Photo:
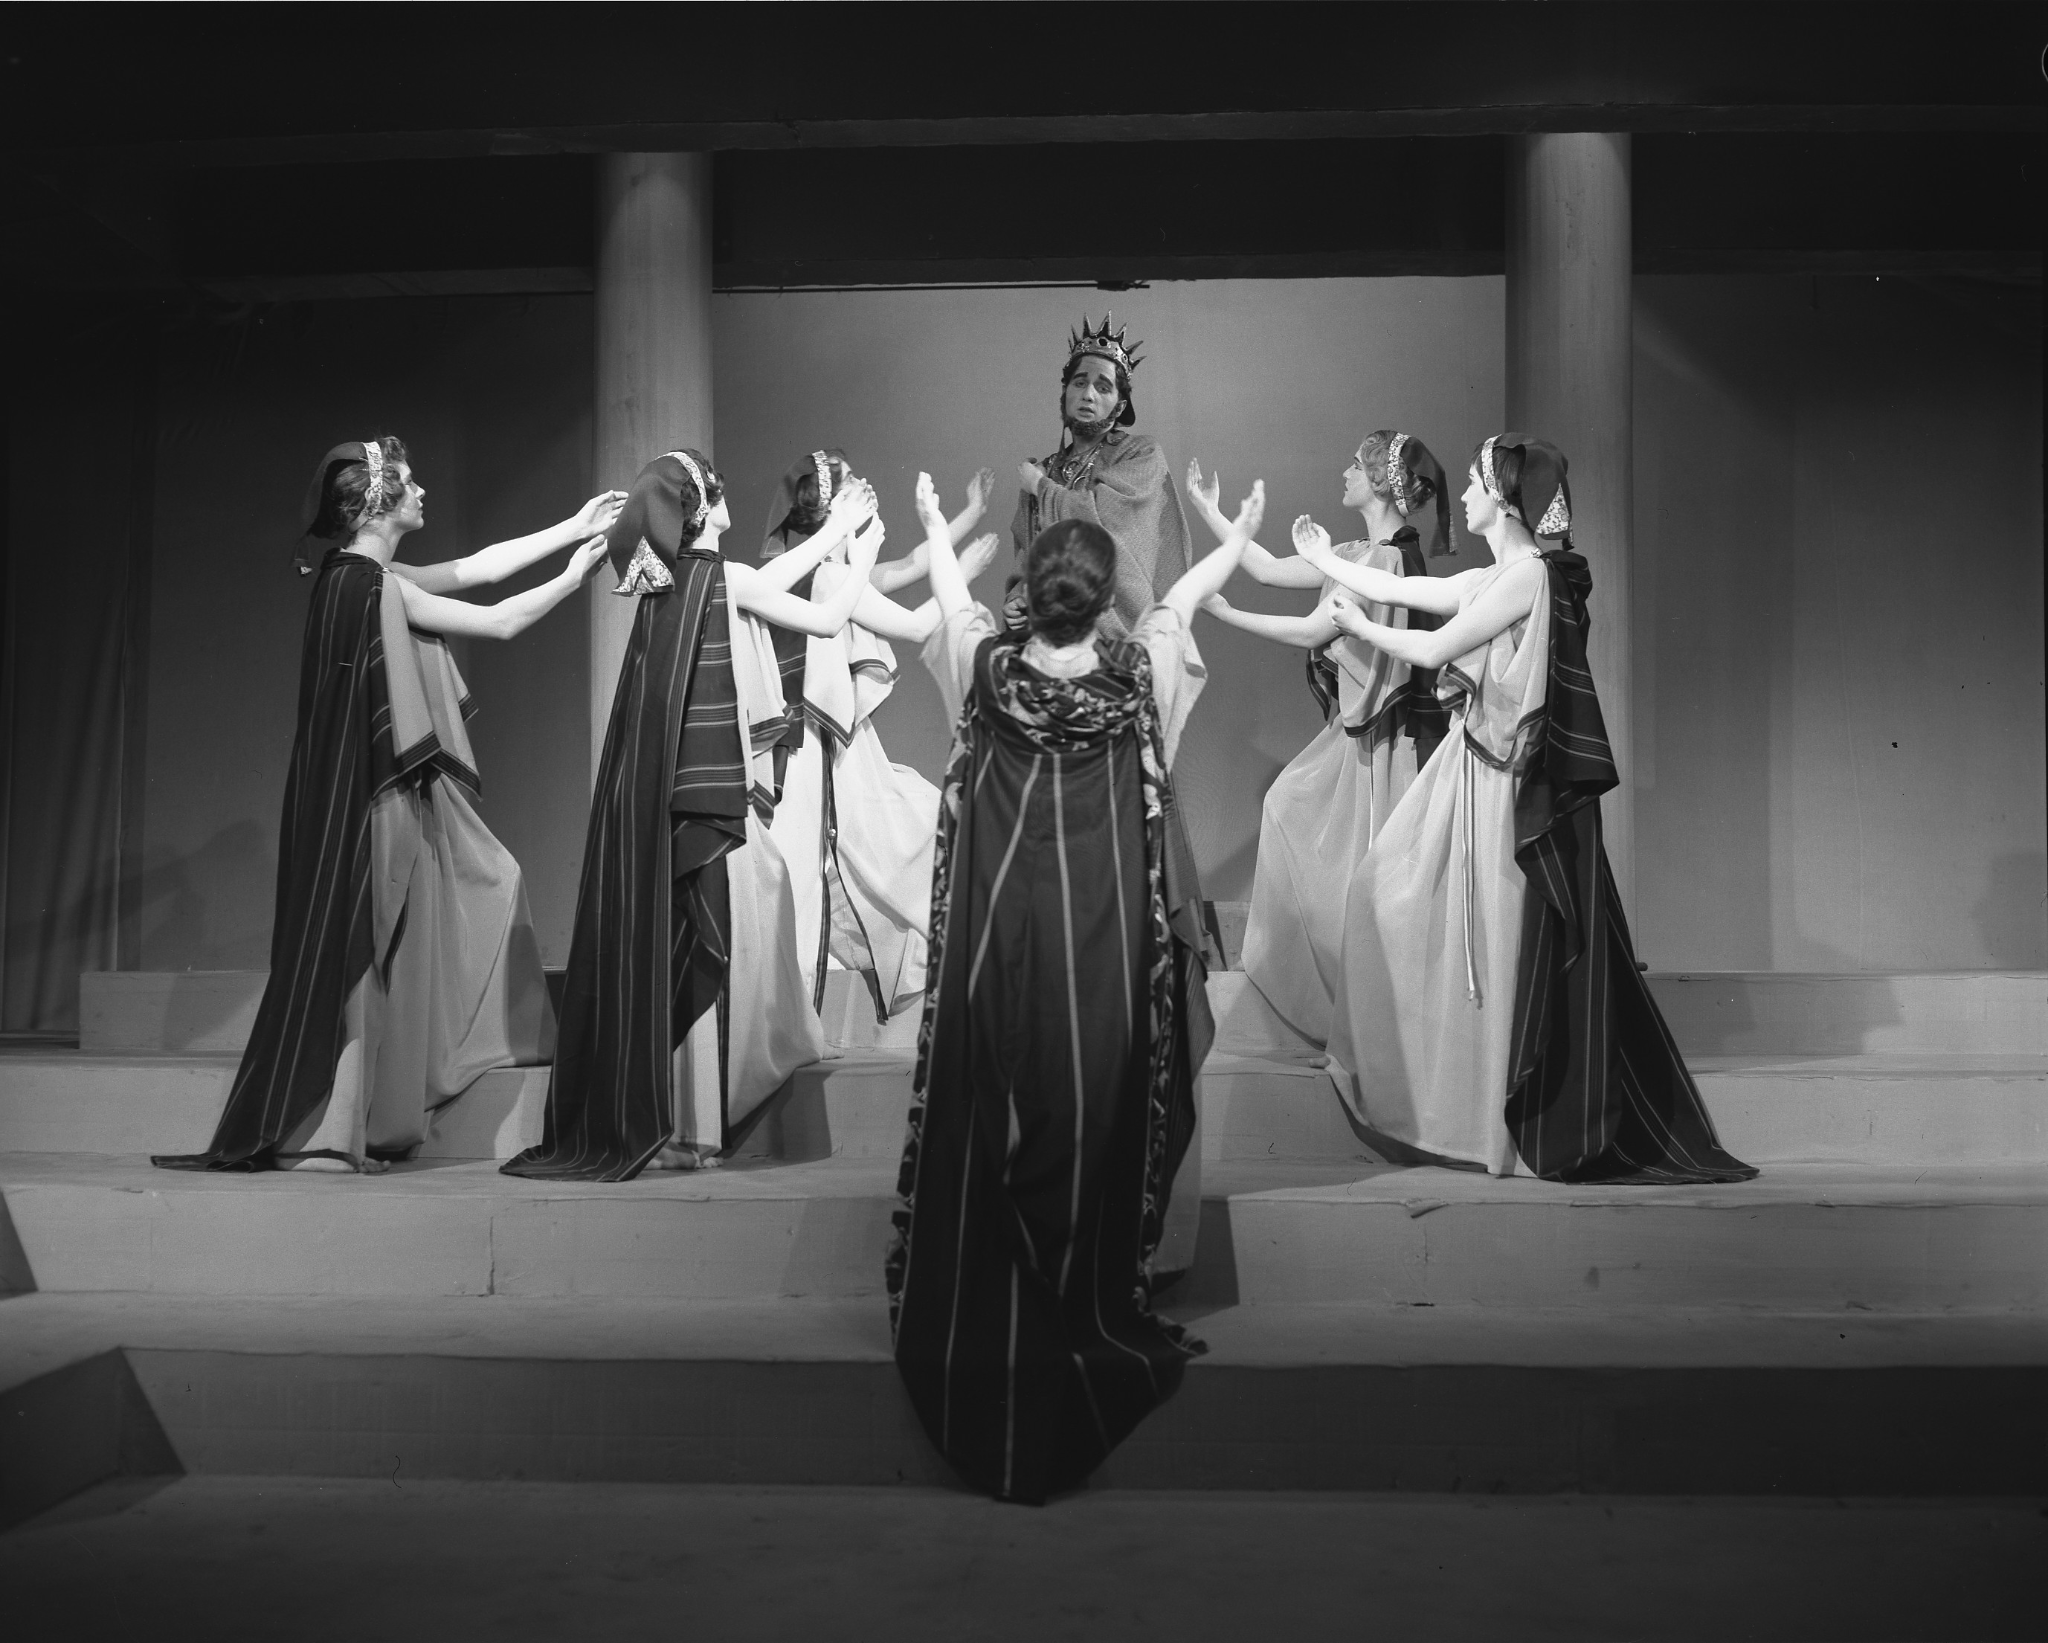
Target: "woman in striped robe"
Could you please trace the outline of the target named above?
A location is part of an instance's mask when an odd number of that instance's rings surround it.
[[[270,974],[246,1050],[210,1147],[203,1154],[157,1157],[160,1167],[377,1172],[424,1140],[429,1115],[490,1068],[546,1061],[554,1024],[518,864],[484,825],[473,804],[480,788],[464,724],[472,704],[441,635],[510,639],[570,595],[596,565],[624,496],[605,492],[563,523],[458,560],[416,568],[391,563],[400,538],[424,524],[424,489],[414,480],[403,442],[391,437],[336,446],[316,469],[302,524],[307,539],[336,542],[318,566],[306,625],[297,726],[284,801]],[[582,539],[560,575],[490,607],[444,596],[501,580]]]
[[[1725,1151],[1638,967],[1601,842],[1598,799],[1617,779],[1587,660],[1588,563],[1573,550],[1565,457],[1548,442],[1509,432],[1482,443],[1463,496],[1468,528],[1487,538],[1495,563],[1448,579],[1400,578],[1343,561],[1306,517],[1294,527],[1300,554],[1359,599],[1440,614],[1443,626],[1424,633],[1374,620],[1341,595],[1328,606],[1343,632],[1415,667],[1441,667],[1440,695],[1452,708],[1451,733],[1374,840],[1350,886],[1331,1068],[1361,1124],[1435,1158],[1566,1181],[1727,1183],[1757,1174]]]
[[[1235,567],[1264,503],[1257,487],[1225,540],[1117,640],[1097,629],[1115,591],[1116,549],[1100,526],[1077,520],[1051,525],[1031,542],[1023,561],[1029,633],[1006,632],[967,594],[927,477],[918,485],[933,591],[945,619],[925,657],[956,716],[935,860],[931,967],[887,1279],[898,1366],[924,1428],[965,1479],[1000,1498],[1033,1502],[1077,1485],[1177,1384],[1194,1343],[1151,1309],[1153,1266],[1176,1170],[1194,1129],[1194,1084],[1209,1039],[1195,877],[1177,819],[1168,769],[1205,672],[1187,624]]]
[[[594,788],[556,1052],[540,1142],[504,1165],[504,1173],[542,1179],[629,1180],[647,1167],[697,1168],[732,1146],[742,1124],[794,1068],[824,1055],[823,1035],[800,985],[787,869],[763,823],[771,749],[784,725],[772,644],[754,619],[809,633],[837,633],[858,600],[883,539],[870,490],[851,488],[812,542],[763,568],[727,563],[719,551],[729,520],[721,477],[700,451],[668,451],[643,468],[609,537],[623,595],[638,600]],[[846,578],[830,597],[813,603],[787,591],[850,531],[857,531]]]
[[[1341,634],[1325,606],[1301,617],[1239,611],[1218,594],[1206,608],[1231,626],[1308,651],[1307,681],[1326,720],[1323,728],[1273,781],[1265,796],[1241,967],[1282,1020],[1317,1046],[1328,1039],[1346,917],[1345,887],[1374,837],[1441,739],[1449,718],[1435,698],[1435,676]],[[1427,576],[1420,536],[1406,516],[1427,499],[1436,503],[1432,556],[1449,552],[1443,470],[1421,441],[1396,429],[1368,434],[1344,472],[1344,505],[1361,512],[1367,536],[1333,549],[1341,559],[1399,576]],[[1266,586],[1318,590],[1326,599],[1336,585],[1300,556],[1275,557],[1254,542],[1245,551],[1244,570]],[[1217,505],[1219,485],[1191,463],[1187,482],[1194,510],[1220,539],[1229,527]],[[1374,606],[1374,619],[1398,626],[1432,628],[1437,617],[1396,607]]]

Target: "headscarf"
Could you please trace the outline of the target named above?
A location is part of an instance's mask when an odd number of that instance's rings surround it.
[[[1498,502],[1514,506],[1536,537],[1562,539],[1568,549],[1572,548],[1568,463],[1563,453],[1550,442],[1518,432],[1508,432],[1487,438],[1474,455],[1483,489]],[[1518,464],[1501,460],[1509,452],[1520,458]]]
[[[704,518],[723,490],[715,468],[703,453],[687,448],[667,452],[646,464],[634,481],[628,500],[607,534],[609,556],[623,578],[615,593],[630,594],[663,590],[673,585],[672,569],[679,554],[692,551]]]
[[[1435,528],[1427,550],[1432,557],[1451,553],[1446,479],[1440,463],[1419,438],[1395,429],[1380,429],[1360,445],[1359,455],[1362,462],[1376,443],[1383,449],[1384,483],[1397,514],[1405,520],[1414,509],[1429,501],[1435,504]]]
[[[840,447],[828,447],[808,453],[791,464],[780,478],[772,500],[760,552],[763,563],[787,551],[795,542],[810,536],[823,526],[826,508],[852,466]],[[806,476],[818,481],[818,511],[816,523],[807,523],[798,510],[797,490]]]
[[[347,441],[332,447],[318,463],[302,504],[300,537],[294,552],[294,563],[301,575],[311,574],[315,567],[315,542],[346,541],[369,514],[355,520],[337,519],[338,530],[330,529],[316,535],[329,485],[336,469],[362,463],[370,469],[368,495],[378,496],[388,469],[385,450],[379,441]]]

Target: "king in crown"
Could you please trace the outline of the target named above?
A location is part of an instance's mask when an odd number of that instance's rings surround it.
[[[1136,432],[1132,379],[1143,358],[1107,312],[1098,328],[1087,323],[1071,334],[1061,379],[1061,442],[1050,456],[1018,466],[1022,492],[1011,532],[1018,557],[1041,529],[1063,520],[1082,519],[1101,525],[1115,542],[1118,554],[1117,580],[1111,609],[1103,614],[1102,632],[1120,637],[1189,568],[1189,536],[1168,462],[1154,440]]]

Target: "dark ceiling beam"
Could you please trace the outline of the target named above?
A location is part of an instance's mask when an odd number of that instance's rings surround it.
[[[1556,104],[1462,108],[823,120],[693,122],[462,130],[366,131],[159,141],[129,145],[32,150],[18,154],[15,163],[33,171],[56,174],[114,166],[166,170],[627,152],[750,151],[1333,139],[1408,136],[1470,136],[1582,130],[1677,133],[2048,133],[2048,106],[1903,104],[1740,105]]]

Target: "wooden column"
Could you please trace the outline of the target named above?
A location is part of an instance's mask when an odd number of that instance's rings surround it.
[[[1562,448],[1569,461],[1576,543],[1592,573],[1590,658],[1621,781],[1602,804],[1608,854],[1625,909],[1634,912],[1634,771],[1631,638],[1632,442],[1632,275],[1631,140],[1628,134],[1572,133],[1510,137],[1508,151],[1506,262],[1506,422],[1510,428],[1546,438]]]
[[[596,246],[595,483],[624,490],[645,463],[664,451],[688,445],[709,453],[712,443],[711,246],[711,160],[707,153],[609,154],[598,159]],[[636,601],[613,595],[617,577],[601,571],[589,588],[591,770],[595,775]]]

